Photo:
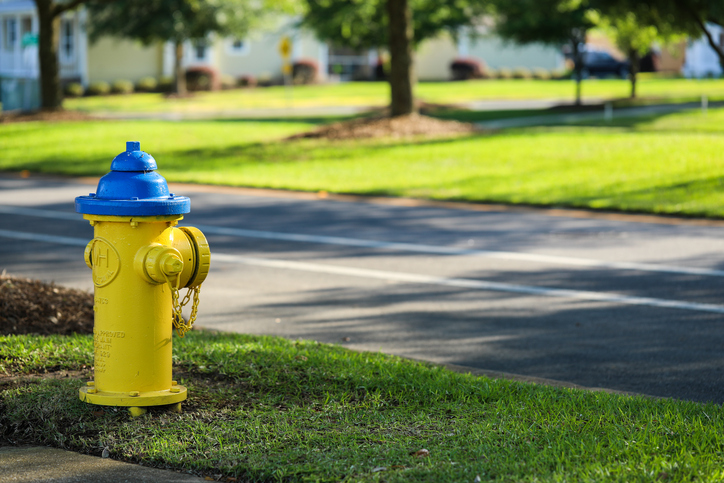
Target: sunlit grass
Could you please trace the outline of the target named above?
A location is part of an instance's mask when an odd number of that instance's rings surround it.
[[[283,114],[286,108],[332,107],[347,106],[386,106],[389,102],[389,85],[384,82],[351,82],[353,83],[295,86],[291,91],[283,86],[201,93],[186,99],[167,99],[163,94],[136,94],[128,96],[99,96],[65,100],[64,106],[69,109],[93,112],[218,112],[246,109],[268,109],[279,110]],[[559,99],[572,102],[575,91],[575,82],[568,80],[483,80],[451,83],[447,82],[425,82],[417,84],[416,93],[420,100],[432,103],[453,104],[482,100],[519,99]],[[662,100],[691,100],[706,95],[714,99],[724,98],[724,80],[718,79],[702,80],[680,79],[644,79],[638,83],[639,97],[652,97]],[[584,81],[582,90],[584,98],[624,98],[629,96],[630,85],[628,81],[618,79],[594,80]]]
[[[143,418],[133,419],[122,409],[96,407],[80,402],[77,390],[84,382],[76,378],[19,383],[0,389],[0,441],[51,445],[97,454],[106,447],[113,458],[207,475],[262,481],[472,481],[479,476],[481,481],[721,481],[724,462],[723,410],[720,406],[669,400],[657,400],[516,383],[458,374],[438,367],[380,354],[354,352],[335,346],[269,337],[191,332],[185,339],[174,339],[175,377],[190,389],[183,415],[153,409]],[[53,337],[51,345],[33,336],[0,337],[0,360],[5,361],[22,347],[36,356],[23,362],[3,363],[10,374],[24,374],[54,359],[60,352],[78,355],[63,365],[64,369],[81,369],[92,364],[92,337]],[[414,456],[421,449],[429,450],[429,457]]]
[[[706,116],[697,111],[638,119],[621,119],[608,124],[600,120],[589,125],[525,128],[447,138],[393,140],[389,139],[330,142],[325,140],[282,141],[283,136],[313,128],[320,120],[302,122],[210,121],[168,123],[153,121],[135,121],[53,124],[29,123],[0,126],[0,143],[3,147],[0,169],[83,175],[100,175],[107,172],[113,155],[123,150],[125,140],[136,140],[157,159],[162,174],[170,181],[177,181],[300,190],[474,201],[563,206],[715,217],[724,215],[724,110],[711,110]]]

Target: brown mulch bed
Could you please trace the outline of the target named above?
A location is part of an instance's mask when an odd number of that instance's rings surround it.
[[[0,335],[23,334],[31,334],[48,335],[55,334],[68,335],[74,333],[91,334],[93,330],[93,294],[75,289],[70,289],[34,280],[13,277],[0,274]]]
[[[43,121],[59,122],[97,120],[99,119],[82,112],[74,111],[61,110],[58,111],[11,112],[0,113],[0,123],[11,123],[22,122]]]
[[[335,123],[321,127],[315,130],[295,135],[288,138],[289,140],[305,138],[321,138],[338,140],[381,137],[402,138],[417,136],[433,136],[437,137],[475,132],[480,132],[473,124],[449,120],[443,120],[417,114],[391,118],[379,116]]]

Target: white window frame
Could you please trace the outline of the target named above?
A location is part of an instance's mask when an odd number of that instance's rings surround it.
[[[250,43],[249,39],[243,38],[229,38],[227,42],[227,53],[232,56],[248,56],[250,53]],[[236,47],[234,44],[239,41],[243,44],[239,47]]]
[[[74,63],[77,55],[77,40],[76,31],[77,33],[76,23],[74,18],[62,18],[61,23],[59,44],[59,57],[61,63],[66,64]],[[66,53],[65,42],[70,38],[70,53]],[[70,26],[70,35],[67,35],[67,26]]]
[[[7,52],[15,51],[20,40],[19,37],[19,23],[17,17],[11,16],[7,16],[3,18],[2,26],[3,28],[3,49]]]

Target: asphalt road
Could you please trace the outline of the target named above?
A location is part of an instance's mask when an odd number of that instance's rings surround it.
[[[276,335],[335,343],[357,350],[381,351],[431,361],[571,382],[580,385],[700,401],[724,402],[724,301],[724,226],[701,226],[662,220],[656,223],[493,207],[483,210],[339,200],[243,190],[172,186],[173,192],[191,197],[192,211],[181,224],[197,226],[207,234],[212,250],[212,270],[202,289],[199,325],[229,331]],[[96,190],[94,186],[77,180],[2,175],[0,185],[0,271],[91,290],[90,273],[83,261],[83,245],[92,238],[92,228],[74,211],[73,199]]]

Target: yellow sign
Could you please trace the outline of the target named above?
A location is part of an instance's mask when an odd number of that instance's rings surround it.
[[[279,52],[284,59],[288,59],[290,57],[292,48],[292,44],[291,40],[288,36],[284,36],[280,41],[278,48]]]

